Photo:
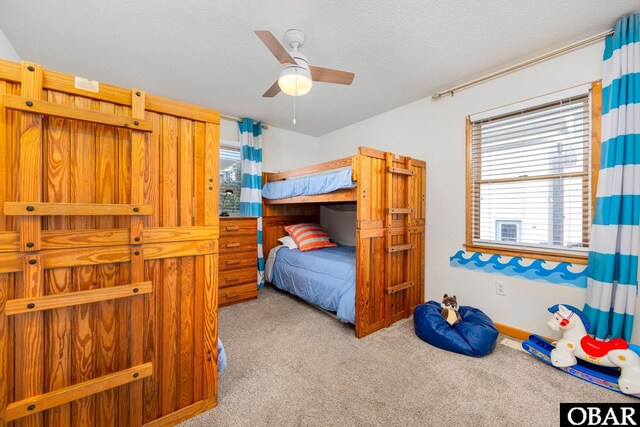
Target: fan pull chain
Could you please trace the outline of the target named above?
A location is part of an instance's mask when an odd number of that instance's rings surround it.
[[[296,122],[296,99],[298,95],[298,71],[296,67],[295,72],[295,78],[296,82],[295,87],[295,94],[293,98],[294,103],[293,114],[293,123],[295,126]]]

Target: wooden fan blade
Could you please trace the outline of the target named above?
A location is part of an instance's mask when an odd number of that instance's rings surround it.
[[[294,60],[286,49],[270,31],[266,30],[255,30],[254,32],[271,52],[278,60],[282,64],[296,64],[295,60]]]
[[[312,80],[316,81],[348,85],[352,84],[355,74],[350,72],[327,68],[310,65],[310,71],[312,76]]]
[[[273,97],[278,94],[281,90],[279,86],[278,81],[276,81],[263,95],[263,97]]]

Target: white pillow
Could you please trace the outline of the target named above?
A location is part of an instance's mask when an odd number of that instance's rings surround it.
[[[278,241],[279,241],[288,248],[291,249],[297,249],[298,247],[295,242],[291,236],[284,236],[286,237],[279,238]]]

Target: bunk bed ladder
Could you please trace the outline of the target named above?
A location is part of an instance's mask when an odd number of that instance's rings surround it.
[[[413,213],[411,206],[411,184],[412,178],[415,174],[411,168],[412,162],[410,157],[405,157],[404,168],[393,167],[394,160],[400,157],[390,152],[385,152],[386,163],[385,182],[385,226],[386,230],[385,241],[385,287],[386,291],[385,298],[385,327],[391,323],[391,305],[392,295],[398,292],[404,292],[404,318],[410,317],[411,290],[415,284],[411,281],[411,256],[409,252],[415,247],[411,242],[411,217]],[[402,281],[392,284],[392,254],[404,251],[408,252],[403,257]],[[394,207],[394,175],[404,176],[404,183],[405,207]],[[399,245],[393,245],[393,237],[397,235],[404,235],[404,243]],[[393,219],[393,214],[404,215],[402,225],[394,224]]]

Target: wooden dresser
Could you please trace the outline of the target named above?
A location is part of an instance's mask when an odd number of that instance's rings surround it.
[[[220,243],[219,266],[219,306],[224,306],[257,298],[257,219],[253,217],[220,217]]]

